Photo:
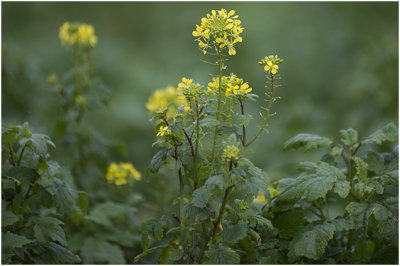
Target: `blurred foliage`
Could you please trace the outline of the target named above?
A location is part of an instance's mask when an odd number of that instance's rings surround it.
[[[287,60],[284,65],[285,80],[276,93],[282,98],[273,106],[277,114],[270,122],[271,132],[263,134],[249,159],[268,172],[274,180],[294,175],[298,157],[297,152],[282,152],[284,141],[301,132],[313,133],[326,136],[335,136],[338,128],[356,127],[361,135],[367,135],[391,121],[398,121],[398,2],[339,3],[213,2],[172,3],[147,3],[133,2],[108,3],[4,2],[2,8],[2,124],[20,124],[27,120],[36,132],[53,132],[61,110],[57,93],[45,79],[52,73],[63,73],[73,65],[73,57],[59,44],[58,29],[66,21],[78,21],[95,26],[98,43],[92,54],[97,74],[113,93],[107,106],[88,111],[80,123],[98,136],[92,138],[92,148],[99,147],[93,152],[102,159],[95,175],[87,173],[80,178],[104,190],[88,191],[89,199],[95,204],[110,200],[122,202],[131,191],[122,193],[106,184],[105,174],[107,164],[116,161],[130,161],[141,173],[145,172],[154,150],[150,149],[153,138],[152,129],[145,106],[148,97],[157,89],[170,85],[176,86],[182,76],[189,76],[205,85],[211,80],[204,78],[215,72],[215,67],[200,62],[201,55],[191,33],[195,24],[211,9],[235,9],[240,15],[244,25],[243,41],[252,45],[239,45],[235,56],[231,57],[225,74],[234,72],[247,81],[257,94],[262,94],[264,87],[264,74],[254,70],[258,59],[267,54],[278,54]],[[140,220],[151,217],[157,217],[167,209],[175,208],[169,204],[178,191],[177,178],[164,168],[158,174],[149,176],[147,182],[136,182],[131,190],[143,197],[134,218]],[[62,166],[71,160],[71,153],[64,153],[60,142],[54,140],[57,147],[55,158]],[[301,156],[302,160],[315,160],[323,154],[313,151]],[[100,198],[109,189],[115,193]],[[257,128],[249,129],[249,135],[254,135]],[[260,107],[255,105],[252,114]],[[382,150],[389,147],[382,145]]]

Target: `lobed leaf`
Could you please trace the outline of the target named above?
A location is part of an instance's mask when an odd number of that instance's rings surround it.
[[[389,123],[382,128],[373,133],[362,141],[363,144],[370,144],[375,142],[377,144],[381,144],[385,141],[394,142],[398,140],[398,130],[395,124],[393,123]]]
[[[307,151],[331,145],[332,141],[328,138],[312,134],[299,134],[294,137],[288,140],[284,145],[284,150],[303,148]]]

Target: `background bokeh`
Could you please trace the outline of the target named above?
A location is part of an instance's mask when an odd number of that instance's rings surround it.
[[[277,54],[286,61],[280,66],[281,84],[277,94],[281,97],[272,108],[278,114],[271,119],[268,129],[252,148],[250,159],[275,179],[296,175],[296,164],[300,161],[318,159],[323,153],[282,152],[284,141],[299,133],[307,132],[337,138],[338,129],[351,127],[359,130],[361,137],[369,134],[391,121],[398,122],[398,2],[340,2],[336,3],[298,2],[287,3],[267,2],[190,2],[140,2],[100,3],[2,2],[2,124],[29,122],[36,132],[47,133],[54,120],[54,96],[45,78],[51,73],[62,73],[72,65],[71,54],[61,46],[58,37],[59,27],[66,21],[78,21],[94,25],[99,42],[93,53],[98,74],[113,91],[109,106],[89,113],[84,120],[108,139],[122,144],[126,151],[122,157],[109,154],[109,161],[120,160],[132,162],[138,170],[144,173],[155,151],[151,146],[155,136],[144,104],[152,92],[168,85],[175,85],[185,76],[205,85],[218,70],[214,66],[202,63],[201,59],[213,61],[212,57],[203,56],[191,34],[202,17],[213,9],[234,9],[239,15],[245,30],[236,55],[229,58],[226,74],[233,72],[247,81],[257,94],[263,95],[265,81],[262,68],[256,62],[266,55]],[[176,175],[165,169],[159,174],[150,176],[146,182],[138,182],[134,189],[144,197],[138,219],[161,215],[176,195]],[[259,99],[258,104],[248,109],[259,124],[258,110],[263,101]],[[253,125],[248,134],[252,136],[257,128]],[[59,151],[57,160],[62,164],[62,151]]]

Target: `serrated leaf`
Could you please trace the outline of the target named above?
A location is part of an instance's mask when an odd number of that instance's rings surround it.
[[[249,214],[248,219],[251,225],[255,226],[258,225],[262,226],[266,226],[270,229],[273,229],[273,225],[272,225],[271,221],[266,218],[259,215],[250,215]]]
[[[192,202],[193,206],[200,208],[205,208],[208,201],[211,196],[211,192],[204,186],[199,188],[194,191],[193,196]]]
[[[47,153],[48,153],[48,149],[47,145],[49,145],[55,148],[55,145],[50,139],[47,135],[34,133],[36,134],[32,134],[32,136],[27,138],[22,138],[18,143],[22,146],[26,145],[30,147],[32,151],[39,155],[41,157],[46,157]]]
[[[395,142],[398,138],[398,130],[395,124],[393,123],[389,123],[382,128],[373,133],[362,141],[363,144],[370,144],[376,142],[374,143],[380,144],[385,141]]]
[[[345,209],[354,220],[354,224],[356,228],[362,228],[364,225],[364,220],[368,218],[365,214],[367,210],[368,204],[366,203],[350,202],[345,208]]]
[[[58,211],[62,214],[66,214],[70,212],[70,211],[73,207],[75,203],[75,201],[70,191],[71,189],[61,180],[57,178],[53,178],[54,182],[54,186],[53,187],[54,191],[53,196],[54,194],[54,201]]]
[[[172,149],[168,148],[169,149],[165,149],[161,150],[154,155],[152,159],[149,167],[151,171],[152,172],[154,173],[158,171],[162,164],[168,157],[172,152]]]
[[[303,198],[309,201],[313,201],[319,198],[322,198],[326,196],[327,192],[331,190],[338,179],[344,179],[345,177],[343,172],[337,168],[328,164],[324,162],[313,163],[311,162],[300,163],[299,170],[305,172],[298,177],[290,184],[283,189],[283,191],[274,199],[278,202],[285,202],[290,201],[295,199],[299,199]]]
[[[369,211],[370,211],[371,214],[374,214],[375,219],[379,222],[383,222],[388,220],[391,215],[390,211],[384,206],[378,203],[375,203]]]
[[[306,222],[305,215],[303,211],[291,211],[286,213],[278,215],[278,217],[276,223],[276,227],[279,231],[279,235],[284,238],[288,238],[294,236],[294,235],[302,230]]]
[[[101,239],[91,237],[87,237],[84,241],[81,250],[81,254],[84,264],[106,263],[109,264],[125,264],[126,262],[122,251],[120,247],[116,245],[111,244]]]
[[[34,236],[38,242],[43,244],[47,244],[52,241],[57,241],[64,246],[67,246],[64,230],[61,226],[63,222],[55,218],[51,217],[41,217],[37,216],[35,217],[31,217],[28,222],[29,224],[33,224]]]
[[[250,114],[245,114],[247,115],[239,115],[237,116],[239,124],[239,126],[243,126],[243,124],[246,128],[248,126],[250,122],[253,118]]]
[[[335,226],[336,230],[336,232],[347,231],[348,231],[355,228],[354,221],[353,219],[337,218],[329,222],[331,223]]]
[[[2,223],[1,225],[5,227],[6,226],[11,225],[19,221],[19,217],[12,212],[8,211],[3,211],[2,214]]]
[[[356,176],[362,181],[366,181],[367,176],[367,172],[368,164],[361,159],[362,158],[356,157],[354,159],[356,170]]]
[[[222,176],[218,175],[214,176],[213,176],[209,178],[208,178],[205,184],[206,187],[212,189],[216,188],[217,186],[219,189],[223,189],[224,181]]]
[[[303,256],[315,260],[320,258],[323,254],[327,245],[329,240],[333,238],[333,235],[335,231],[335,226],[331,224],[320,224],[314,226],[309,230],[300,234],[300,235],[295,237],[294,242],[295,242],[294,247],[294,252],[296,256]]]
[[[28,184],[32,181],[30,180],[34,180],[40,177],[36,170],[33,168],[21,166],[17,166],[9,169],[6,173],[7,176],[14,178],[22,183]]]
[[[240,256],[231,248],[221,245],[212,245],[214,246],[210,246],[209,250],[206,252],[208,257],[208,259],[205,264],[239,264],[240,262]]]
[[[225,227],[222,232],[221,235],[222,241],[229,243],[236,243],[247,235],[247,231],[248,227],[246,224],[236,224],[238,225],[229,226]]]
[[[195,208],[192,203],[187,203],[189,204],[185,204],[183,209],[182,211],[183,217],[188,218],[189,216],[190,218],[192,214],[195,209]]]
[[[284,145],[284,150],[303,148],[307,151],[314,149],[317,149],[323,147],[328,146],[332,144],[332,142],[329,138],[323,137],[317,135],[309,134],[299,134],[294,137],[288,140]]]
[[[202,127],[214,127],[218,125],[219,124],[218,120],[214,119],[216,118],[211,117],[207,117],[203,119],[199,122],[199,126]]]
[[[354,129],[350,128],[345,130],[340,130],[339,133],[340,139],[343,143],[344,144],[350,146],[358,142],[358,132]]]
[[[380,175],[384,173],[384,160],[383,156],[382,156],[377,153],[373,151],[369,151],[367,154],[367,159],[366,157],[365,162],[368,166],[368,170],[373,171],[376,175]]]
[[[15,234],[8,231],[3,235],[2,236],[2,247],[5,248],[21,248],[26,245],[32,243],[32,240],[27,239],[25,236]]]
[[[335,192],[342,198],[346,198],[350,191],[350,183],[349,181],[340,179],[336,181],[334,187],[334,192]]]
[[[44,250],[42,254],[41,253],[42,259],[42,260],[46,262],[46,264],[70,264],[77,263],[81,262],[81,259],[76,255],[72,253],[72,252],[56,243],[52,242],[47,246],[44,246]]]

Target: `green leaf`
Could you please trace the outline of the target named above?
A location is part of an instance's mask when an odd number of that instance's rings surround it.
[[[94,208],[92,210],[87,218],[88,219],[93,221],[101,225],[103,225],[107,227],[113,227],[112,223],[110,219],[116,217],[120,217],[125,215],[129,213],[133,210],[130,206],[122,204],[120,204],[112,202],[107,202],[98,205]]]
[[[248,227],[246,224],[236,224],[238,225],[229,226],[223,229],[223,230],[220,236],[224,242],[231,243],[236,243],[247,235],[247,231]]]
[[[329,222],[331,223],[335,226],[336,230],[336,232],[347,231],[348,231],[355,228],[354,221],[353,219],[337,218]]]
[[[245,114],[247,115],[239,115],[237,116],[239,124],[239,126],[243,126],[243,124],[246,128],[248,126],[250,122],[253,118],[250,114]]]
[[[7,231],[2,237],[2,247],[5,248],[21,248],[26,245],[32,243],[32,240],[27,239],[25,236],[18,235]]]
[[[20,166],[16,166],[9,169],[6,173],[7,176],[14,178],[20,181],[21,183],[30,184],[31,180],[34,180],[40,177],[36,170],[33,168]]]
[[[88,206],[88,198],[87,193],[83,191],[79,191],[78,194],[77,204],[81,211],[83,215],[87,214]]]
[[[214,119],[216,118],[211,117],[207,117],[203,119],[199,122],[199,126],[202,127],[214,127],[218,125],[219,124],[218,120]]]
[[[203,186],[195,190],[193,194],[192,204],[196,207],[201,208],[205,208],[208,201],[211,196],[211,192],[207,188]]]
[[[305,215],[303,211],[289,211],[289,212],[282,214],[279,215],[276,222],[276,226],[279,231],[279,235],[284,238],[288,238],[293,236],[302,230],[304,226],[303,226],[306,222]]]
[[[295,242],[294,247],[294,252],[296,256],[303,256],[314,260],[318,259],[322,256],[325,251],[325,247],[327,246],[329,240],[333,238],[333,235],[335,231],[335,226],[331,224],[320,224],[314,226],[309,230],[300,234],[300,235],[296,236],[293,241]]]
[[[45,263],[46,264],[70,264],[77,263],[81,262],[80,258],[67,249],[51,241],[49,246],[44,246],[44,250],[41,254],[42,259]]]
[[[54,194],[53,192],[54,197],[54,201],[58,211],[62,214],[68,214],[73,207],[75,203],[75,199],[73,197],[67,184],[66,184],[61,180],[57,178],[53,178],[54,182]]]
[[[356,228],[362,228],[364,225],[364,220],[368,218],[365,214],[367,210],[368,204],[366,203],[350,202],[345,208],[349,215],[353,217],[354,221],[354,224]]]
[[[208,178],[205,184],[206,187],[211,189],[215,189],[213,188],[217,187],[222,190],[224,186],[224,181],[222,176],[218,175],[214,176],[213,176],[209,178]]]
[[[136,263],[141,259],[146,256],[152,253],[157,250],[161,249],[162,248],[168,247],[168,244],[163,244],[165,245],[161,245],[150,248],[145,251],[141,253],[135,257],[133,262]]]
[[[323,147],[328,146],[332,144],[332,142],[329,138],[323,137],[317,135],[309,134],[298,134],[298,135],[288,140],[284,145],[284,150],[303,148],[307,151],[314,149],[317,149]]]
[[[364,144],[370,144],[375,142],[378,145],[385,141],[394,142],[398,140],[398,130],[395,124],[394,123],[390,123],[386,125],[383,128],[378,130],[366,138],[361,142]]]
[[[47,135],[34,133],[36,134],[32,134],[32,136],[27,138],[22,138],[19,142],[19,143],[22,147],[26,145],[31,147],[32,151],[39,155],[41,157],[46,157],[47,153],[48,153],[48,149],[47,145],[49,145],[55,148],[55,145],[50,139]]]
[[[172,252],[173,248],[171,247],[166,247],[162,249],[161,252],[158,262],[158,264],[166,264]]]
[[[258,225],[262,226],[266,226],[270,229],[273,229],[273,225],[272,225],[271,221],[266,218],[259,215],[249,215],[248,218],[250,224],[254,226]]]
[[[340,130],[339,132],[340,140],[346,145],[350,146],[357,143],[358,141],[358,132],[354,129],[350,128],[346,130]]]
[[[5,226],[11,225],[19,221],[19,217],[12,212],[8,211],[3,211],[2,214],[2,227]]]
[[[209,264],[239,264],[240,262],[240,256],[231,248],[227,247],[223,245],[218,244],[216,245],[210,246],[209,250],[206,253],[208,257],[208,260],[204,263]]]
[[[340,180],[337,180],[334,186],[334,192],[335,192],[342,198],[346,198],[350,191],[350,182],[349,182],[346,180],[338,179]]]
[[[319,198],[323,198],[326,196],[327,192],[331,190],[338,179],[340,180],[345,178],[344,173],[339,169],[324,162],[313,163],[311,162],[305,162],[300,164],[299,169],[304,173],[295,179],[292,183],[285,187],[283,191],[275,198],[275,201],[280,202],[285,202],[297,199],[305,199],[309,201],[313,201]]]
[[[362,158],[356,157],[354,159],[356,170],[356,176],[357,176],[359,180],[364,181],[362,182],[366,181],[367,176],[367,172],[368,164],[361,159]]]
[[[369,210],[371,214],[374,214],[375,219],[379,222],[383,222],[388,220],[391,215],[390,211],[384,206],[378,203],[375,203],[370,210]]]
[[[377,153],[373,151],[368,151],[367,156],[366,160],[365,158],[365,163],[367,164],[368,168],[368,170],[372,171],[377,175],[381,175],[383,174],[385,169],[384,166],[384,160],[383,156],[382,156]]]
[[[159,169],[164,161],[169,157],[172,152],[172,149],[168,148],[169,149],[165,149],[161,150],[155,154],[151,161],[150,166],[150,168],[149,166],[151,172],[156,173]]]
[[[33,217],[29,217],[28,224],[33,224],[34,234],[35,237],[38,242],[47,245],[51,241],[57,241],[64,246],[67,246],[64,230],[61,226],[63,222],[55,218],[51,217],[42,217],[37,216]]]
[[[84,241],[81,250],[81,254],[84,264],[106,263],[109,264],[125,264],[126,262],[122,251],[120,247],[116,245],[111,244],[101,239],[91,237],[87,237]]]

